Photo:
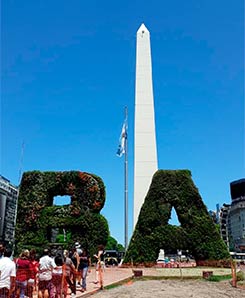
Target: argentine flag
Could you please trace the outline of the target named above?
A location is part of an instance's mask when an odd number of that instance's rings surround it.
[[[125,144],[127,137],[127,125],[126,121],[125,121],[122,128],[121,134],[119,140],[119,144],[117,152],[117,156],[121,157],[124,153],[125,155]]]

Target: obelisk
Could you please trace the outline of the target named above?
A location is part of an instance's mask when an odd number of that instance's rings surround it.
[[[156,141],[155,126],[154,103],[153,95],[152,76],[151,50],[150,43],[150,33],[143,23],[137,31],[136,58],[136,74],[135,97],[134,148],[134,220],[133,225],[136,225],[140,211],[152,180],[153,174],[158,170]]]

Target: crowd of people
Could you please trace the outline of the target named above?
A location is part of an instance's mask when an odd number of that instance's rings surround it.
[[[44,249],[41,258],[37,256],[35,249],[27,250],[23,250],[17,258],[12,258],[12,251],[0,243],[0,298],[33,298],[33,292],[37,293],[38,298],[65,298],[69,295],[75,298],[77,290],[85,292],[87,287],[86,278],[91,266],[91,259],[87,249],[83,248],[77,241],[71,250],[63,250],[56,253],[55,256],[51,256],[50,249]],[[96,260],[96,274],[94,283],[99,284],[99,288],[103,289],[103,278],[102,274],[104,247],[99,245],[97,254],[93,256]]]

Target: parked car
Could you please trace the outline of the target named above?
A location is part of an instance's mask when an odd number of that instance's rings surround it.
[[[115,250],[105,250],[104,255],[104,261],[106,266],[117,266],[119,262],[118,259],[118,252]]]
[[[122,260],[123,260],[125,253],[124,251],[110,250],[105,250],[104,255],[104,261],[106,266],[115,266],[119,265]]]

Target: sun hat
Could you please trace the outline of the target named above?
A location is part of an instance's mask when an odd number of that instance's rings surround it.
[[[76,242],[75,244],[75,248],[80,248],[81,246],[79,242]]]

